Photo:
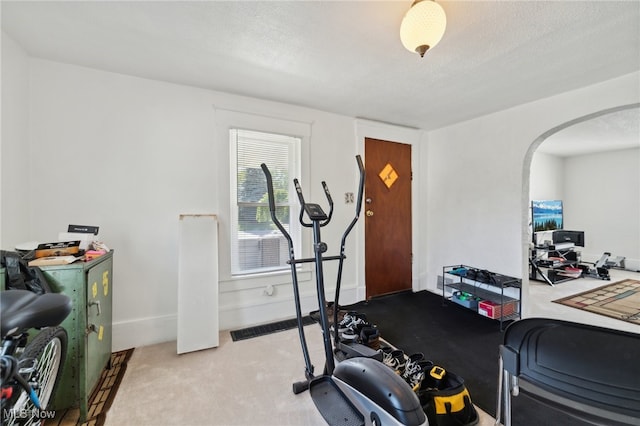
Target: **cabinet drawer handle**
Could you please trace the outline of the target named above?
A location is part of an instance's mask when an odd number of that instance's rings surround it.
[[[97,307],[97,314],[98,316],[101,315],[101,306],[100,301],[93,301],[89,303],[89,306],[96,305]]]

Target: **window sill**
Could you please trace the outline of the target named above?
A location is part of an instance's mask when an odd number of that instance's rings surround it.
[[[292,285],[292,279],[290,270],[277,271],[245,275],[232,276],[225,279],[220,279],[219,285],[220,293],[234,292],[242,290],[248,290],[256,288],[261,288],[267,285],[271,285],[275,286],[285,284]],[[298,283],[304,283],[312,280],[312,274],[310,270],[306,268],[298,271]]]

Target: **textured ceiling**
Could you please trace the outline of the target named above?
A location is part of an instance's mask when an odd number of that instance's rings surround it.
[[[607,114],[570,126],[547,138],[538,148],[537,152],[563,157],[587,154],[604,151],[620,150],[640,147],[640,108],[632,108]]]
[[[430,130],[640,70],[640,1],[439,1],[448,16],[447,30],[441,42],[422,58],[404,49],[399,39],[399,25],[412,0],[403,1],[264,1],[258,2],[236,1],[137,1],[131,2],[97,1],[2,1],[2,28],[32,56],[105,70],[299,105],[336,113]]]

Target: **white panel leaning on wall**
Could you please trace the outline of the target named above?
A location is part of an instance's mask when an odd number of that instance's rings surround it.
[[[177,338],[177,354],[216,347],[219,345],[218,286],[218,223],[216,215],[212,214],[180,214],[179,235]]]

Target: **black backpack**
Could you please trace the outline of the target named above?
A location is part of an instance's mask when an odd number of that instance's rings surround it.
[[[40,268],[34,266],[32,267],[28,266],[28,262],[21,257],[20,253],[2,250],[0,253],[0,266],[5,268],[6,279],[5,284],[7,289],[17,289],[28,290],[38,294],[51,293],[52,291],[46,278]]]

